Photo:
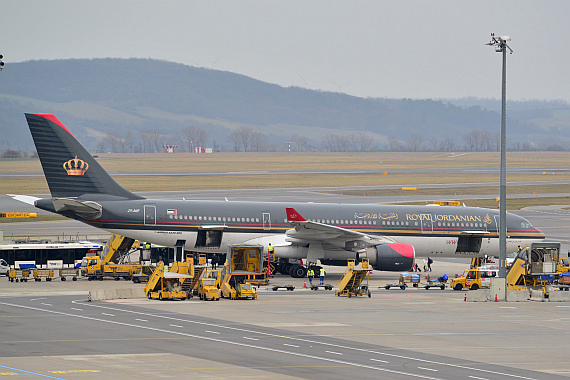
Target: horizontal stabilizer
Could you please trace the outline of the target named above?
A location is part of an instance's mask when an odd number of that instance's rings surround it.
[[[41,198],[31,196],[23,195],[22,195],[6,194],[15,200],[28,204],[33,205],[36,200],[41,199]]]
[[[70,211],[80,216],[91,219],[96,219],[101,215],[102,211],[102,206],[95,202],[89,201],[81,202],[73,199],[65,198],[53,198],[52,201],[56,212]]]

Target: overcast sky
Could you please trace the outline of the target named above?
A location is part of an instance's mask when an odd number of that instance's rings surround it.
[[[421,0],[367,1],[348,0],[254,1],[163,1],[0,0],[0,53],[4,55],[5,69],[0,75],[9,75],[10,63],[29,60],[77,58],[136,57],[159,59],[238,73],[270,83],[346,93],[363,97],[411,98],[453,98],[471,96],[499,99],[501,95],[501,55],[485,44],[490,41],[490,34],[511,35],[514,54],[507,57],[509,99],[563,99],[570,102],[568,57],[570,53],[570,0],[531,1],[460,1],[456,0],[434,1]]]

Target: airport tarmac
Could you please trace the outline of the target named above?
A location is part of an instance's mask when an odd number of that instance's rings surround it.
[[[0,375],[12,373],[21,378],[49,377],[61,379],[148,378],[175,378],[344,379],[349,378],[370,379],[558,379],[570,376],[570,363],[567,359],[570,303],[538,302],[496,302],[478,303],[464,302],[465,291],[415,288],[384,290],[383,284],[396,281],[398,274],[374,271],[369,282],[373,297],[336,297],[333,291],[303,289],[304,280],[276,275],[271,284],[293,284],[297,289],[272,291],[270,287],[258,289],[258,300],[239,300],[201,301],[196,298],[183,301],[162,301],[141,299],[87,302],[87,291],[97,289],[144,287],[127,281],[95,281],[10,283],[4,278],[0,279],[0,327],[3,342],[0,348]],[[435,261],[432,275],[436,276],[462,270],[468,264]],[[343,268],[327,267],[326,282],[335,286],[343,273]]]
[[[142,378],[259,378],[284,379],[303,378],[462,379],[554,379],[570,377],[569,342],[570,303],[539,302],[503,303],[464,303],[465,292],[417,288],[384,290],[383,284],[397,281],[398,273],[375,272],[371,277],[372,298],[336,297],[331,291],[303,289],[303,280],[280,276],[273,278],[271,284],[294,284],[295,291],[260,289],[258,300],[206,302],[196,300],[162,302],[144,299],[86,302],[88,291],[104,288],[144,287],[127,281],[66,281],[11,283],[0,277],[0,328],[3,343],[0,347],[0,376],[11,375],[21,378],[47,377],[65,379]],[[314,189],[273,189],[221,191],[140,193],[144,196],[166,198],[247,200],[361,203],[390,203],[388,197],[355,197],[320,193]],[[570,211],[563,206],[529,207],[515,212],[546,233],[548,240],[563,242],[563,253],[570,249]],[[25,236],[64,235],[79,238],[109,234],[72,220],[0,224],[5,236]],[[434,263],[434,275],[458,273],[468,266],[468,260],[442,259]],[[327,267],[327,282],[335,287],[344,269]],[[22,212],[22,204],[0,195],[0,205],[19,205]]]

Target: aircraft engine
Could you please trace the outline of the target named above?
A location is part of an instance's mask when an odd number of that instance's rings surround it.
[[[371,252],[367,255],[373,268],[377,270],[388,271],[408,271],[412,269],[415,259],[415,251],[412,245],[404,243],[387,243],[373,247],[377,252]]]

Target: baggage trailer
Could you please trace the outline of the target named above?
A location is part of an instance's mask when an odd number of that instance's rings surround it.
[[[420,281],[421,275],[417,274],[412,274],[405,272],[400,274],[399,279],[397,284],[391,283],[393,284],[387,284],[383,287],[388,290],[392,287],[398,287],[403,290],[407,289],[408,283],[411,283],[413,287],[418,287],[420,283]]]
[[[429,274],[427,274],[426,277],[426,283],[422,286],[427,290],[428,290],[433,287],[436,287],[442,289],[440,290],[444,290],[446,286],[447,279],[448,279],[447,275],[442,276],[437,279],[431,280]]]
[[[63,269],[59,269],[59,276],[62,282],[67,280],[66,276],[67,277],[71,276],[73,281],[76,281],[80,274],[80,269],[78,268],[61,268]]]
[[[42,269],[36,268],[34,269],[33,270],[33,276],[35,281],[40,282],[42,281],[42,278],[45,278],[47,282],[51,281],[54,276],[54,269]]]

